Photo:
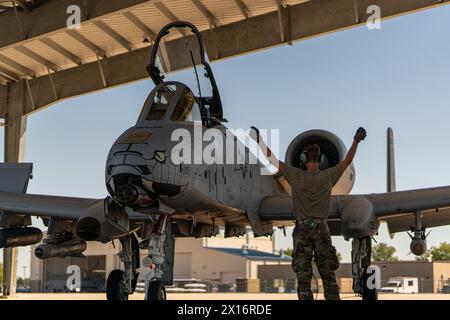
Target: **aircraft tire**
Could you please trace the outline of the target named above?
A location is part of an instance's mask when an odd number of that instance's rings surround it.
[[[150,282],[150,283],[147,290],[147,300],[151,301],[152,300],[167,300],[167,297],[165,287],[162,281],[158,280],[157,280]]]
[[[122,270],[113,270],[109,275],[107,281],[107,300],[115,300],[113,301],[122,300],[128,300],[129,295],[126,289],[126,286],[124,282],[124,271]]]

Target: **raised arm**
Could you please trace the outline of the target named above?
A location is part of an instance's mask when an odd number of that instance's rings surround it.
[[[356,154],[358,146],[359,143],[366,138],[367,134],[365,129],[361,127],[357,130],[357,131],[354,137],[354,140],[351,147],[348,152],[343,162],[345,169],[351,165]]]
[[[281,161],[275,156],[259,134],[259,130],[255,127],[252,126],[251,129],[249,136],[257,142],[264,155],[269,161],[272,165],[276,166],[278,169],[283,175],[286,174],[286,167],[285,163]]]

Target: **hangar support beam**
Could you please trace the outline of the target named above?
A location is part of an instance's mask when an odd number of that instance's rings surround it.
[[[150,2],[158,6],[159,0],[98,0],[94,1],[76,0],[52,0],[44,3],[30,12],[18,12],[21,28],[11,28],[17,25],[17,19],[13,10],[2,13],[0,21],[0,30],[9,30],[0,37],[0,48],[16,45],[28,39],[45,37],[66,28],[66,22],[68,17],[67,8],[72,5],[81,7],[82,21],[94,21],[102,19],[111,14],[130,12],[134,7]],[[300,23],[295,23],[297,29],[300,28],[306,32],[314,31],[315,35],[330,31],[333,27],[338,29],[350,27],[355,24],[355,9],[360,10],[356,14],[363,23],[366,19],[366,9],[371,5],[378,5],[381,9],[383,17],[390,17],[408,13],[448,3],[450,0],[413,0],[403,1],[381,0],[311,0],[291,7],[292,11],[302,10]],[[247,9],[241,0],[232,0],[240,9],[243,15],[248,18],[249,14]]]
[[[149,2],[148,0],[97,0],[93,1],[77,0],[52,0],[44,3],[30,12],[17,12],[24,33],[23,35],[19,27],[13,28],[18,24],[17,19],[13,10],[1,13],[0,26],[0,30],[8,30],[8,32],[4,32],[0,38],[0,48],[15,45],[25,40],[33,38],[40,38],[67,27],[66,23],[69,16],[67,10],[69,6],[75,5],[81,7],[81,21],[96,20],[109,14],[132,10],[133,6]]]
[[[26,108],[23,107],[24,100],[20,99],[11,99],[10,94],[11,84],[9,84],[0,88],[0,105],[2,108],[2,117],[5,119],[4,124],[4,161],[7,163],[15,163],[23,161],[24,155],[26,124],[26,116],[24,116],[22,111]],[[17,248],[5,248],[3,251],[3,295],[7,296],[15,294],[16,290],[17,261],[18,255]],[[25,90],[24,88],[22,94],[25,98],[26,94]],[[26,85],[23,81],[21,85]]]
[[[280,25],[279,15],[277,11],[253,17],[231,24],[219,26],[212,32],[208,30],[202,33],[209,56],[213,61],[255,51],[353,27],[364,24],[368,17],[366,10],[368,6],[376,4],[381,8],[381,14],[383,19],[391,18],[408,12],[412,12],[448,3],[450,0],[444,0],[439,3],[434,0],[413,0],[403,1],[381,0],[359,0],[356,13],[353,0],[313,0],[304,3],[280,9],[283,15],[289,17]],[[13,100],[22,100],[21,94],[24,87],[29,89],[23,98],[28,101],[20,105],[25,116],[44,107],[56,102],[55,95],[60,99],[67,98],[142,79],[148,76],[145,71],[145,67],[148,62],[150,53],[149,48],[143,48],[115,56],[109,57],[73,68],[60,71],[52,74],[51,78],[47,76],[29,79],[25,87],[24,81],[10,84],[10,95]],[[172,54],[173,70],[177,70],[189,67],[179,63],[187,59],[178,59],[175,55],[180,53],[185,39],[174,39],[167,44],[169,53]],[[107,9],[95,6],[94,17],[113,8],[119,9],[116,1],[111,0],[112,5],[108,4]],[[60,19],[52,19],[52,25],[36,27],[37,33],[47,31]],[[284,43],[280,37],[280,26],[284,28],[283,33]],[[123,2],[131,5],[140,2],[128,0]],[[93,1],[95,5],[103,0]],[[0,110],[0,115],[4,114],[5,110]],[[3,36],[0,41],[6,43]],[[355,14],[359,17],[355,21]],[[58,2],[67,2],[63,0]]]

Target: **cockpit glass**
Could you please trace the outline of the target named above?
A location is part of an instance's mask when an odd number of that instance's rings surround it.
[[[178,81],[187,85],[193,92],[196,97],[203,97],[212,96],[212,87],[206,71],[201,61],[201,52],[199,43],[197,38],[192,32],[190,28],[177,27],[169,30],[166,35],[162,38],[158,49],[155,63],[162,75],[164,75],[164,81]],[[209,62],[207,56],[205,61]]]
[[[173,113],[172,112],[171,121],[195,121],[200,120],[200,112],[199,107],[196,102],[194,96],[192,92],[186,88],[184,88],[179,97]]]
[[[166,85],[161,87],[156,93],[151,104],[149,112],[145,120],[163,120],[164,116],[175,93],[175,88]]]

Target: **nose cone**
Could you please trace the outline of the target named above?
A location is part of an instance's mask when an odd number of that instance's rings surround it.
[[[157,197],[157,195],[144,185],[142,176],[130,173],[124,173],[121,169],[122,173],[112,176],[108,184],[108,190],[112,197],[122,204],[133,207],[147,207],[151,205]]]
[[[145,187],[143,183],[152,173],[157,173],[157,170],[149,166],[148,155],[149,146],[148,141],[151,134],[133,129],[130,129],[119,138],[110,150],[106,167],[106,183],[108,191],[113,198],[120,203],[129,206],[147,206],[151,205],[157,196]]]
[[[148,207],[159,197],[174,197],[181,193],[181,186],[173,184],[167,183],[154,182],[146,179],[141,176],[131,174],[121,173],[121,174],[112,176],[108,189],[111,195],[115,199],[119,202],[125,205],[131,206]]]
[[[169,164],[163,152],[154,152],[155,156],[149,159],[139,155],[127,153],[126,151],[117,153],[108,161],[107,165],[106,176],[107,188],[111,196],[118,202],[131,207],[147,207],[153,204],[156,199],[160,197],[172,197],[178,195],[181,191],[181,186],[174,183],[171,179],[175,176],[176,167]]]

